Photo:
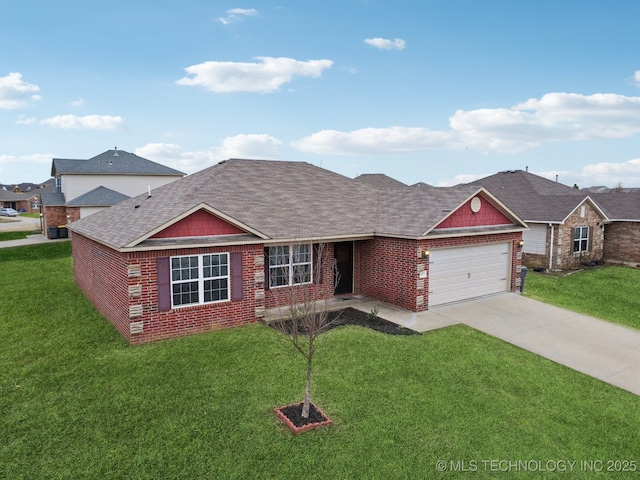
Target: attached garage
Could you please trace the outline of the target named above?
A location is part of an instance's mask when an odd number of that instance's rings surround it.
[[[509,291],[510,287],[511,256],[510,243],[496,243],[452,248],[436,249],[431,251],[429,262],[429,307]]]

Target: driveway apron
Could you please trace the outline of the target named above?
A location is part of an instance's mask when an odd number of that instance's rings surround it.
[[[514,294],[502,294],[472,301],[436,307],[424,313],[430,316],[441,317],[449,323],[461,323],[566,366],[636,394],[640,396],[640,331],[635,330],[556,307]]]

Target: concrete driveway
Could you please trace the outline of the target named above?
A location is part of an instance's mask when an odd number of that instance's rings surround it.
[[[0,231],[32,231],[40,229],[40,218],[21,217],[23,216],[13,217],[6,217],[2,216],[0,219]]]
[[[378,308],[380,317],[421,332],[456,324],[464,324],[556,362],[636,394],[640,396],[640,332],[533,300],[516,294],[508,293],[434,308],[426,312],[417,314],[383,304],[365,302],[355,307],[368,312],[373,308]]]

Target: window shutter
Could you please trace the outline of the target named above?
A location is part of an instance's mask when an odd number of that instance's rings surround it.
[[[264,255],[265,259],[264,264],[264,276],[265,280],[264,285],[264,289],[265,291],[269,290],[270,282],[269,252],[269,248],[267,246],[264,250]]]
[[[321,257],[322,250],[320,244],[314,244],[313,249],[314,281],[317,281],[318,284],[323,284],[323,269],[322,271],[323,260]]]
[[[593,244],[593,234],[594,228],[590,226],[588,228],[588,241],[587,250],[590,252],[594,251],[592,246]]]
[[[242,252],[234,252],[230,254],[231,291],[231,301],[239,301],[243,299],[243,277]]]
[[[171,282],[170,261],[169,257],[159,257],[156,261],[158,296],[158,311],[167,311],[171,309]]]

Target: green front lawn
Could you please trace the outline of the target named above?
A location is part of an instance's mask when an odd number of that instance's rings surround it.
[[[40,233],[39,231],[10,231],[6,232],[0,232],[0,242],[4,241],[13,240],[18,240],[27,238],[30,235]]]
[[[640,298],[638,294],[640,283],[640,269],[615,266],[606,266],[589,270],[585,270],[565,276],[548,275],[529,271],[525,280],[524,294],[528,297],[585,314],[635,328],[640,330]]]
[[[314,400],[333,418],[334,426],[294,437],[274,415],[273,408],[302,399],[304,384],[304,362],[285,345],[273,330],[260,324],[135,347],[129,346],[109,323],[95,311],[73,283],[69,242],[0,250],[0,429],[0,478],[160,478],[283,479],[524,478],[552,478],[554,464],[566,469],[560,478],[636,478],[640,456],[640,397],[573,371],[461,325],[415,336],[391,336],[358,327],[339,327],[325,334],[316,355]],[[635,469],[635,473],[586,472],[583,461],[591,462],[595,469],[620,468]],[[436,470],[443,460],[447,472]],[[578,462],[571,467],[558,461]]]

